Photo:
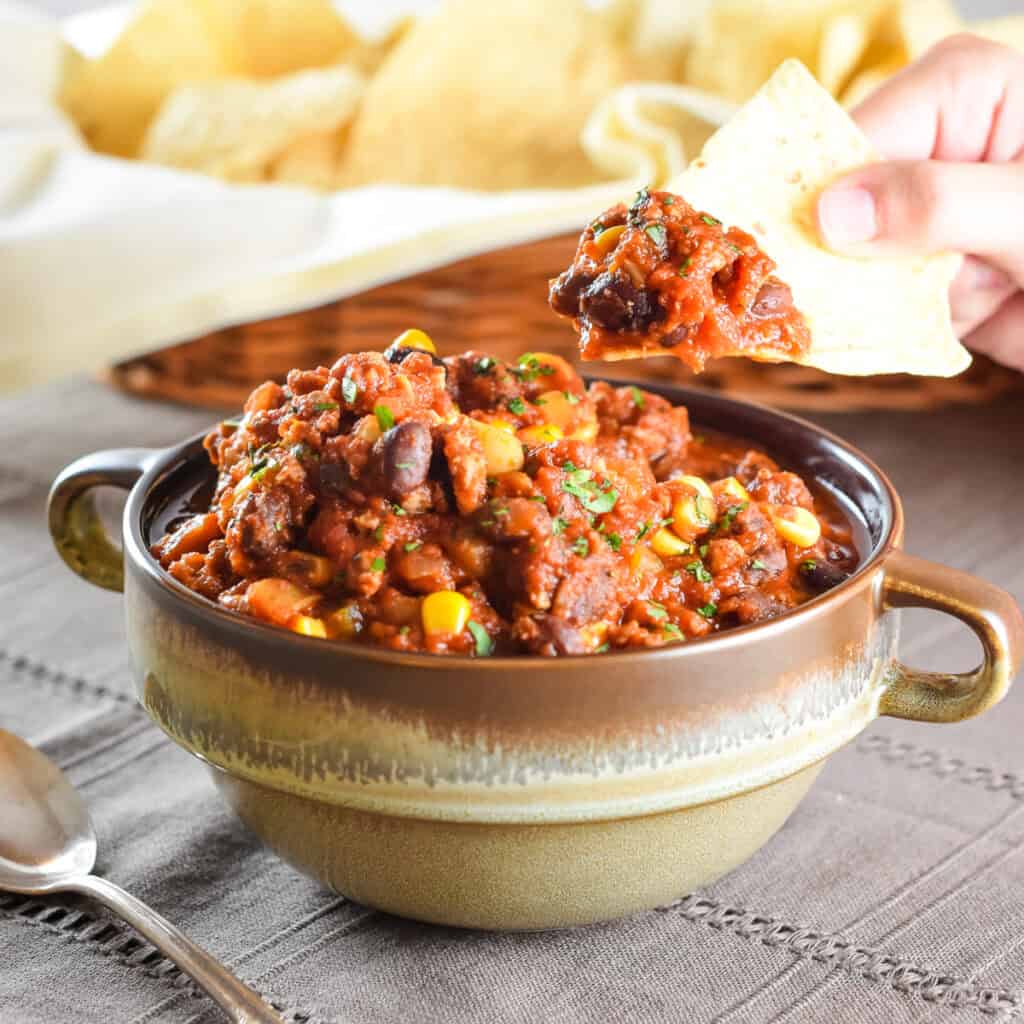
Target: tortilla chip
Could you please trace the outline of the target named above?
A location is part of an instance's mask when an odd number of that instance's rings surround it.
[[[727,223],[752,232],[759,244],[776,263],[778,276],[791,287],[796,307],[803,312],[812,333],[811,350],[802,362],[834,374],[857,375],[905,373],[950,376],[965,369],[971,358],[957,340],[951,325],[948,289],[961,261],[956,254],[861,259],[834,254],[821,246],[813,222],[813,204],[820,190],[842,174],[879,158],[857,126],[799,62],[787,60],[739,113],[710,139],[698,160],[666,187]]]
[[[385,182],[490,189],[579,186],[602,179],[581,148],[580,132],[598,100],[627,79],[627,59],[614,45],[607,23],[576,0],[520,0],[516,4],[492,5],[470,0],[448,0],[433,14],[418,21],[389,55],[369,85],[350,138],[341,184],[351,186]]]
[[[595,165],[605,172],[610,179],[630,179],[642,184],[660,183],[684,170],[716,128],[725,122],[735,111],[733,105],[695,89],[664,83],[632,83],[623,86],[600,102],[587,122],[582,135],[583,148]]]
[[[209,5],[201,0],[156,0],[143,7],[106,54],[97,60],[84,62],[66,81],[61,101],[92,148],[113,155],[128,157],[136,155],[147,126],[166,96],[183,83],[237,74],[230,50],[218,35],[211,20]]]
[[[295,139],[267,164],[265,176],[268,181],[284,184],[299,185],[322,191],[329,191],[334,189],[347,133],[342,128],[308,135]]]
[[[838,96],[864,54],[869,42],[870,26],[862,16],[849,13],[840,13],[831,18],[823,25],[817,60],[817,77],[822,86],[834,96]]]
[[[228,4],[220,0],[205,0],[216,32],[226,50],[232,55],[232,63],[240,76],[262,78],[279,76],[310,68],[323,67],[344,61],[362,45],[360,38],[339,14],[330,0],[237,0]]]
[[[183,87],[168,99],[147,134],[141,153],[144,159],[237,182],[261,181],[269,175],[268,165],[299,140],[338,131],[351,119],[363,89],[363,79],[347,67],[303,71],[268,82],[228,81]]]

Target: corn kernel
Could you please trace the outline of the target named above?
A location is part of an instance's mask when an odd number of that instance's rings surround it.
[[[691,541],[709,530],[714,521],[716,513],[716,506],[713,498],[700,494],[680,498],[674,505],[672,528],[677,535],[685,541]]]
[[[491,420],[487,421],[489,425],[498,429],[511,433],[515,433],[516,426],[507,420],[500,418],[496,418]]]
[[[403,332],[392,342],[393,346],[424,351],[436,355],[437,351],[436,347],[430,336],[420,329],[408,329]]]
[[[557,390],[550,390],[540,394],[535,400],[535,404],[541,407],[547,422],[559,428],[563,433],[569,430],[577,415],[575,404],[571,402],[563,391]]]
[[[321,638],[326,638],[327,633],[324,621],[318,618],[307,616],[299,616],[294,621],[291,627],[293,631],[302,635]]]
[[[562,430],[554,424],[546,423],[536,426],[528,427],[519,431],[519,437],[524,443],[535,445],[550,444],[563,439],[564,435]]]
[[[467,420],[478,434],[484,453],[488,476],[495,476],[519,470],[524,466],[524,454],[521,442],[510,429],[506,430],[492,423],[487,423],[472,419]]]
[[[713,491],[706,481],[700,477],[692,475],[685,475],[678,478],[678,482],[685,485],[698,495],[702,496],[708,499],[713,498]]]
[[[652,550],[661,557],[670,557],[688,554],[693,552],[693,544],[681,539],[663,526],[653,534],[650,543]]]
[[[594,650],[602,644],[606,639],[609,627],[608,623],[604,622],[595,622],[581,627],[579,631],[584,642],[588,650]]]
[[[735,476],[730,476],[718,482],[714,485],[714,489],[718,495],[724,495],[735,501],[744,502],[749,502],[751,497],[748,491],[739,481]]]
[[[353,639],[362,629],[363,621],[357,605],[353,604],[348,604],[340,607],[326,618],[326,623],[331,635],[346,640]]]
[[[770,516],[778,536],[800,548],[807,548],[816,544],[821,535],[821,527],[817,518],[808,510],[799,506],[773,506],[770,511]]]
[[[568,435],[569,439],[581,441],[587,443],[591,443],[597,438],[599,431],[599,424],[596,418],[588,421]]]
[[[617,225],[603,229],[596,237],[594,244],[599,254],[602,256],[606,255],[614,249],[619,239],[626,229],[625,225]]]
[[[352,430],[352,435],[372,444],[381,436],[381,428],[375,415],[367,415],[357,421]]]
[[[655,574],[659,572],[664,568],[663,564],[656,554],[646,545],[636,545],[630,560],[630,565],[633,575],[638,576],[648,573]]]
[[[428,595],[421,604],[421,619],[424,631],[429,635],[447,634],[455,636],[464,630],[469,620],[471,609],[470,603],[466,597],[454,591],[440,591]]]

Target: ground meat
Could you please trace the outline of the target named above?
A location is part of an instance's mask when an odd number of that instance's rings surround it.
[[[243,416],[222,421],[205,439],[216,481],[188,517],[175,520],[151,549],[175,580],[225,609],[310,635],[366,642],[398,651],[482,656],[517,652],[557,656],[670,645],[781,614],[844,580],[857,561],[848,526],[826,500],[759,450],[716,434],[692,433],[687,411],[640,387],[584,383],[564,358],[529,352],[510,365],[475,352],[441,361],[431,353],[392,346],[386,356],[368,352],[345,355],[332,366],[290,372],[286,387],[267,383],[252,393]],[[779,505],[812,510],[822,535],[805,549],[783,540],[775,525]],[[696,526],[685,502],[697,492],[682,476],[699,476],[717,498]],[[716,284],[736,298],[752,287],[734,260]],[[643,209],[627,215],[643,224]],[[635,287],[630,265],[621,270]]]

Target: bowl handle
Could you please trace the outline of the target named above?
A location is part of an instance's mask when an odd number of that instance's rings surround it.
[[[121,550],[109,538],[96,509],[93,490],[101,486],[112,486],[130,490],[146,470],[158,451],[151,449],[122,449],[95,453],[82,457],[64,469],[52,484],[48,500],[48,523],[53,543],[66,564],[79,575],[91,583],[110,590],[123,591],[123,556]]]
[[[975,716],[997,703],[1006,693],[1024,657],[1024,617],[1015,600],[1006,591],[965,573],[896,551],[885,560],[883,600],[886,609],[913,607],[935,609],[960,619],[976,634],[983,648],[983,661],[977,669],[964,673],[934,673],[908,667],[897,661],[892,664],[879,711],[890,716],[928,722],[956,722]]]

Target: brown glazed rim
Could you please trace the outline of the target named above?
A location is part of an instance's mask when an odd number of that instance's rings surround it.
[[[823,449],[867,481],[882,510],[877,539],[873,538],[867,555],[851,577],[832,590],[768,622],[737,627],[698,640],[652,649],[565,656],[545,660],[545,669],[558,666],[596,669],[606,664],[623,665],[642,659],[676,660],[697,649],[702,654],[728,650],[755,637],[786,633],[822,616],[871,583],[876,571],[903,537],[903,514],[898,494],[885,473],[863,452],[834,434],[799,417],[757,403],[708,392],[650,383],[644,389],[692,409],[714,409],[718,418],[735,417],[743,428],[744,421],[761,420],[795,434]],[[234,613],[193,592],[168,574],[150,553],[142,530],[152,494],[176,472],[206,455],[201,443],[205,431],[159,454],[132,489],[124,509],[123,532],[125,557],[176,604],[243,640],[248,636],[294,646],[295,652],[315,652],[319,659],[331,652],[339,658],[446,671],[470,669],[484,672],[535,667],[539,656],[524,655],[481,658],[392,651],[369,644],[307,637]],[[749,439],[751,434],[717,426],[695,416],[702,426]],[[801,469],[833,494],[839,489],[825,481],[818,471]],[[605,380],[614,385],[636,383],[597,375],[585,375],[587,380]],[[847,495],[865,525],[873,531],[865,510]],[[773,445],[757,441],[774,457],[780,454]],[[785,465],[800,459],[785,458]]]

